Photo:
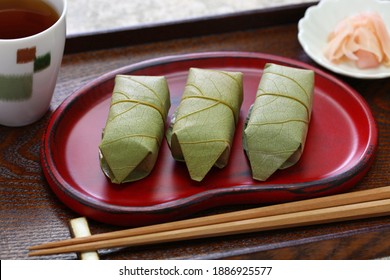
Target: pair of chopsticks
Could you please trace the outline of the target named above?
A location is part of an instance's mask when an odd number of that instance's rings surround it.
[[[161,243],[221,236],[295,227],[352,220],[390,215],[390,186],[385,187],[347,193],[263,207],[197,218],[130,229],[94,235],[87,237],[75,238],[47,243],[30,247],[29,256],[36,256],[77,252],[95,251],[101,249],[146,245]]]

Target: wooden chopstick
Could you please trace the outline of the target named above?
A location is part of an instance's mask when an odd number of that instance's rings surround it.
[[[368,190],[342,194],[264,207],[186,220],[107,233],[84,238],[78,238],[48,243],[28,248],[37,251],[30,252],[30,256],[86,251],[117,247],[152,244],[160,242],[166,242],[225,235],[306,225],[332,222],[386,215],[390,213],[390,186]]]
[[[30,247],[29,249],[33,250],[63,246],[67,245],[98,241],[124,237],[158,232],[176,229],[181,229],[189,227],[220,223],[268,216],[323,208],[370,201],[382,199],[390,198],[390,186],[379,188],[341,194],[318,198],[263,207],[215,215],[198,218],[190,219],[174,222],[124,230],[94,235],[86,238],[76,238],[52,242],[47,243]]]

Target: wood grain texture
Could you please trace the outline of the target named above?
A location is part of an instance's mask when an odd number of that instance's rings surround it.
[[[365,259],[390,256],[390,217],[385,217],[366,220],[300,228],[288,230],[277,230],[265,233],[257,233],[187,242],[179,242],[120,250],[105,250],[101,252],[101,259],[219,259],[223,258],[258,259]],[[51,241],[69,238],[68,220],[79,216],[65,207],[54,195],[45,180],[39,161],[40,141],[50,113],[34,124],[20,128],[0,127],[0,259],[27,259],[27,247],[33,245]],[[277,26],[199,37],[172,40],[104,50],[65,55],[60,73],[56,90],[51,106],[51,112],[68,96],[75,90],[94,78],[114,69],[147,59],[169,55],[208,51],[250,51],[274,54],[299,60],[314,65],[301,48],[296,38],[297,34],[296,23]],[[390,185],[390,94],[390,79],[376,81],[351,79],[338,76],[353,87],[364,97],[371,108],[379,129],[379,146],[375,162],[368,173],[355,189],[364,189]],[[112,231],[120,228],[90,221],[91,233]],[[41,259],[76,259],[76,254],[41,257]],[[198,214],[200,215],[237,210],[236,206]]]

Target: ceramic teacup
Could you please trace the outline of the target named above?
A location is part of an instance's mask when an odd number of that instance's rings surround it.
[[[0,125],[11,126],[22,126],[30,124],[40,119],[48,110],[55,88],[58,74],[61,64],[63,55],[66,36],[66,18],[67,4],[66,0],[41,0],[51,6],[58,13],[58,18],[56,22],[46,29],[36,34],[25,37],[8,39],[0,38]]]

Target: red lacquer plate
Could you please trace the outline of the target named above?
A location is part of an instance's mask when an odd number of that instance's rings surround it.
[[[333,194],[345,191],[351,188],[365,175],[373,161],[377,144],[377,131],[375,122],[368,106],[362,97],[350,87],[333,77],[309,65],[286,58],[256,53],[226,52],[192,54],[160,58],[139,63],[122,68],[102,76],[76,91],[53,113],[44,136],[41,156],[44,173],[52,189],[62,202],[79,214],[101,222],[118,225],[135,226],[157,223],[179,219],[209,208],[231,205],[272,204]],[[228,166],[223,169],[214,168],[201,183],[190,180],[185,164],[173,160],[168,146],[165,142],[160,151],[159,158],[152,173],[146,178],[136,182],[119,185],[111,184],[100,169],[98,147],[108,113],[115,75],[120,74],[143,75],[163,75],[167,78],[171,94],[171,115],[179,103],[190,67],[240,71],[244,73],[244,100]],[[316,73],[313,112],[304,152],[299,162],[294,166],[282,171],[277,171],[267,182],[259,182],[252,179],[249,165],[243,150],[241,141],[243,124],[250,106],[253,102],[264,65],[269,62],[296,67],[313,69]]]

